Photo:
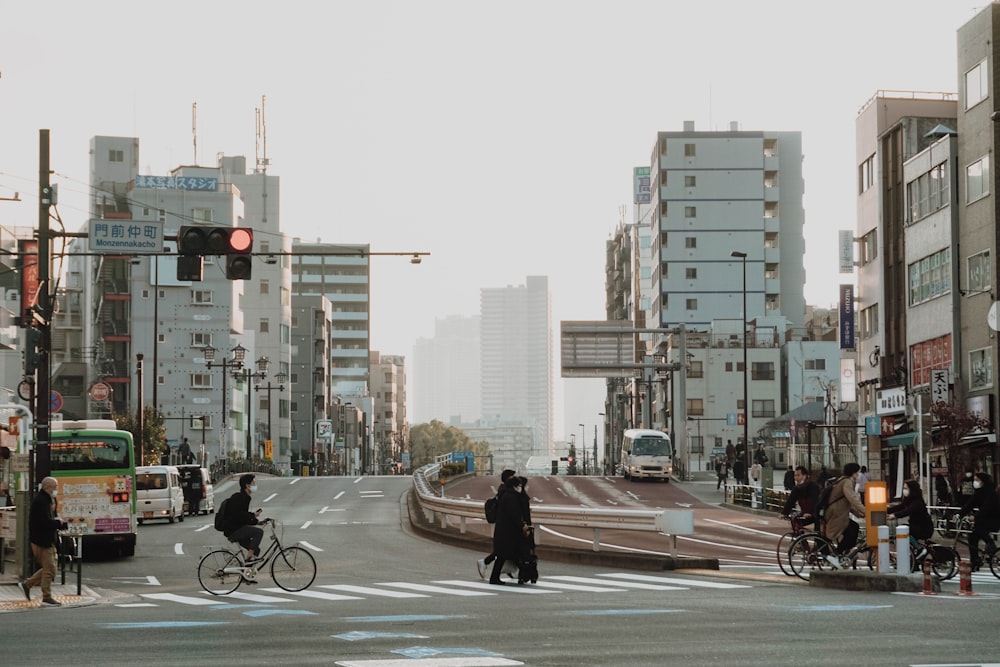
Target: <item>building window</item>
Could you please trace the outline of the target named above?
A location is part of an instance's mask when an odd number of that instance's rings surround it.
[[[259,292],[261,295],[265,295],[269,294],[269,281],[265,279],[261,279],[259,282]]]
[[[195,348],[204,348],[212,345],[212,339],[213,341],[212,333],[206,332],[192,332],[190,335],[190,347]]]
[[[269,333],[269,318],[260,318],[259,323],[259,331],[262,333]]]
[[[700,454],[704,453],[703,437],[698,435],[693,435],[689,437],[690,453],[695,454]]]
[[[108,158],[109,162],[124,162],[124,151],[116,149],[109,149],[109,153]]]
[[[774,380],[775,377],[774,362],[751,362],[751,380]]]
[[[704,400],[701,398],[686,398],[687,414],[690,416],[699,416],[704,415]]]
[[[697,310],[698,306],[698,300],[693,298],[687,298],[686,301],[686,309],[690,311]]]
[[[909,291],[909,305],[912,306],[951,292],[950,285],[951,268],[950,249],[946,248],[936,253],[921,259],[909,265],[908,269]]]
[[[778,186],[778,171],[764,171],[764,184],[765,188],[774,188]]]
[[[875,155],[873,154],[866,159],[859,165],[858,172],[858,193],[860,194],[865,192],[875,184]]]
[[[907,184],[908,222],[915,222],[948,205],[950,200],[950,190],[947,169],[947,163],[941,163]]]
[[[693,280],[697,279],[697,267],[687,267],[685,270],[685,276],[687,280]]]
[[[692,157],[696,156],[696,145],[691,143],[687,143],[689,144],[685,144],[684,153],[685,157]]]
[[[668,248],[668,232],[660,232],[660,248]]]
[[[666,187],[668,184],[668,170],[660,170],[659,183],[661,187]]]
[[[969,389],[973,391],[992,387],[992,349],[988,347],[969,352]]]
[[[696,187],[696,175],[685,175],[684,180],[685,187],[692,188]]]
[[[685,237],[685,249],[692,249],[697,248],[697,237]]]
[[[774,311],[779,310],[780,306],[780,299],[779,295],[775,294],[767,294],[765,297],[765,309],[769,311]]]
[[[195,305],[213,305],[213,292],[210,290],[191,290],[191,303]]]
[[[731,362],[726,362],[725,365],[725,372],[733,372],[733,363]]]
[[[190,388],[195,389],[212,389],[212,375],[209,373],[192,373],[190,376]]]
[[[660,138],[658,143],[659,145],[659,152],[662,156],[667,154],[667,142],[666,138]]]
[[[861,265],[865,265],[875,260],[878,256],[877,241],[877,231],[873,230],[863,236],[859,241],[859,250],[860,254],[859,261]]]
[[[878,306],[874,305],[860,311],[859,316],[859,321],[858,332],[861,339],[867,339],[877,335],[879,331]]]
[[[659,212],[662,219],[668,217],[668,201],[660,201]]]
[[[660,299],[660,304],[661,310],[667,310],[669,306],[668,307],[669,299],[669,295],[666,293],[662,293]]]
[[[669,266],[668,262],[661,262],[660,267],[660,273],[661,279],[667,279],[669,275],[668,265]]]
[[[775,401],[772,399],[754,399],[752,402],[752,417],[763,418],[771,418],[775,417]]]
[[[950,333],[940,337],[915,344],[910,347],[910,381],[911,387],[927,386],[931,384],[934,370],[948,370],[952,364],[952,338]]]
[[[991,274],[990,251],[987,250],[971,256],[967,259],[967,292],[983,292],[988,291],[991,287]]]
[[[687,373],[687,378],[704,378],[703,362],[699,360],[693,360],[689,362]]]
[[[765,202],[764,215],[764,219],[772,219],[778,217],[778,202]]]
[[[985,99],[988,95],[988,73],[987,62],[985,59],[965,73],[965,109],[969,109]]]
[[[685,218],[693,218],[697,217],[696,208],[695,206],[685,206]]]
[[[966,166],[966,203],[971,203],[989,194],[989,181],[990,175],[989,160],[989,156],[985,156]]]
[[[763,148],[765,157],[774,157],[778,155],[778,139],[765,139],[763,143]]]
[[[158,220],[161,222],[165,222],[165,209],[159,209],[158,212]]]
[[[804,359],[804,368],[807,370],[825,370],[826,366],[825,359],[820,358],[818,359]]]
[[[209,208],[193,208],[191,215],[193,221],[200,222],[207,222],[209,223],[213,221],[213,209]]]

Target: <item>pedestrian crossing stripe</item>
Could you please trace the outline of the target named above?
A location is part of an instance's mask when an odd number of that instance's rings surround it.
[[[496,586],[483,581],[457,579],[435,580],[426,584],[411,582],[378,582],[367,585],[341,584],[323,584],[307,590],[292,592],[277,588],[256,588],[252,591],[240,590],[224,595],[215,595],[202,591],[195,594],[159,593],[139,593],[140,597],[147,601],[141,604],[149,606],[157,602],[168,602],[196,606],[234,607],[241,603],[272,605],[298,602],[305,598],[333,601],[350,601],[376,597],[399,599],[427,598],[436,595],[479,597],[509,594],[531,595],[574,592],[609,593],[626,592],[630,590],[679,591],[694,589],[731,589],[752,587],[748,585],[687,578],[620,572],[611,572],[585,576],[549,575],[534,584],[517,585],[512,581],[503,586]]]

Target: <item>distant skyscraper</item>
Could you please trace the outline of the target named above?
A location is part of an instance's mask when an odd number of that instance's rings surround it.
[[[435,419],[445,423],[472,423],[480,418],[481,404],[480,377],[480,316],[450,316],[435,320],[435,330],[433,338],[419,338],[415,344],[413,363],[413,422],[425,423]]]
[[[552,372],[551,301],[547,276],[527,276],[525,285],[500,288],[485,288],[481,290],[481,331],[482,419],[522,419],[534,426],[535,440],[531,452],[524,452],[524,462],[530,455],[549,455],[552,444]]]

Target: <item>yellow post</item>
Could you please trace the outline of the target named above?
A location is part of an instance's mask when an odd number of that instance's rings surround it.
[[[866,542],[869,547],[877,547],[879,543],[878,532],[878,526],[887,526],[887,486],[885,481],[869,481],[865,487],[865,508]]]

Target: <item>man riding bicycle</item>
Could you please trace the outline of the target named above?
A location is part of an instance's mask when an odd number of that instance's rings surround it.
[[[865,515],[865,508],[855,488],[860,471],[860,464],[852,462],[844,465],[843,476],[835,481],[823,519],[823,531],[826,537],[837,545],[836,554],[827,555],[826,559],[838,570],[841,566],[839,556],[848,553],[856,544],[859,532],[859,524],[850,518],[852,514],[863,519]]]
[[[256,491],[255,476],[251,474],[244,474],[239,478],[240,490],[228,498],[225,504],[224,521],[224,534],[230,542],[237,542],[247,550],[247,563],[253,561],[259,552],[259,546],[263,537],[263,530],[255,526],[266,521],[258,518],[262,510],[258,509],[253,513],[249,509],[252,493]]]
[[[790,516],[796,505],[799,506],[800,513],[798,518],[803,526],[814,524],[817,519],[814,515],[820,491],[818,484],[811,479],[808,471],[805,467],[800,465],[794,469],[794,485],[780,515],[784,518]]]

